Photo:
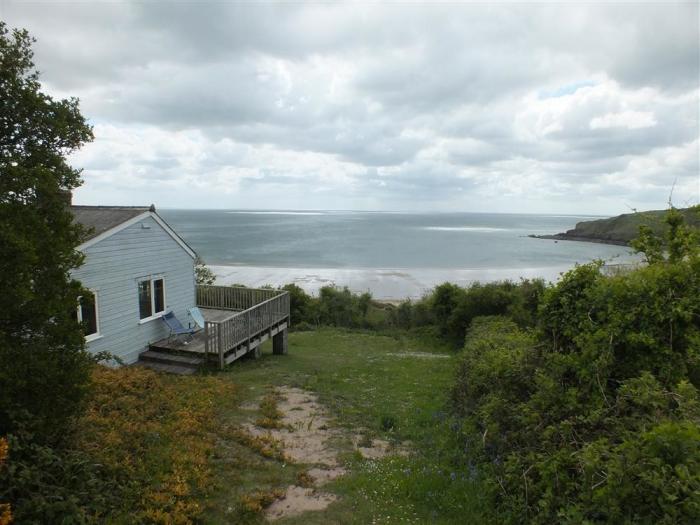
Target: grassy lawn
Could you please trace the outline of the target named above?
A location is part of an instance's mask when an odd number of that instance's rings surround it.
[[[263,348],[263,357],[257,361],[246,359],[236,362],[227,372],[214,375],[235,385],[236,400],[221,400],[217,415],[223,429],[212,457],[214,464],[212,496],[205,503],[204,523],[257,523],[263,521],[262,514],[250,511],[250,502],[294,483],[305,467],[288,463],[256,453],[251,445],[226,434],[226,429],[235,429],[241,422],[255,419],[260,414],[240,408],[259,400],[275,386],[299,387],[314,392],[334,417],[333,425],[344,430],[336,445],[342,461],[351,473],[322,488],[339,496],[339,500],[325,510],[279,521],[285,523],[470,523],[484,522],[478,496],[479,485],[440,455],[440,442],[449,436],[444,427],[444,407],[456,363],[456,357],[446,348],[408,336],[387,336],[357,331],[323,330],[290,334],[288,356],[273,356],[269,347]],[[353,448],[350,437],[361,433],[367,440],[377,437],[396,443],[408,444],[415,453],[408,457],[391,456],[376,460],[363,459]]]

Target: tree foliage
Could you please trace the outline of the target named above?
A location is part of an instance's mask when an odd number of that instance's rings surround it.
[[[544,280],[539,279],[529,280],[523,279],[517,282],[507,280],[488,283],[473,283],[464,288],[448,282],[439,285],[422,299],[414,302],[409,300],[401,303],[394,314],[395,324],[403,328],[411,328],[429,325],[436,326],[441,336],[456,347],[461,347],[466,333],[472,322],[476,317],[499,315],[508,317],[522,327],[534,326],[538,302],[545,288]]]
[[[358,294],[351,292],[347,287],[339,288],[332,286],[323,286],[319,291],[318,297],[311,296],[296,284],[290,283],[281,288],[290,294],[290,313],[292,321],[296,326],[301,327],[319,326],[323,325],[350,328],[368,328],[368,313],[372,300],[372,295],[368,292]]]
[[[685,257],[697,255],[699,249],[700,237],[697,229],[686,223],[685,215],[671,205],[662,222],[666,227],[666,237],[655,235],[651,227],[644,225],[640,225],[638,237],[630,243],[637,253],[642,254],[646,263],[655,264],[665,261],[676,262]],[[688,215],[693,213],[700,218],[700,205],[685,210]]]
[[[201,285],[213,285],[216,279],[216,275],[207,267],[203,259],[197,256],[194,263],[195,279],[196,284]]]
[[[513,322],[499,318],[476,319],[466,339],[464,359],[452,394],[452,405],[463,447],[465,461],[477,467],[490,489],[500,523],[695,523],[700,521],[700,263],[693,233],[671,210],[668,216],[670,236],[666,242],[640,236],[639,247],[643,247],[649,265],[614,276],[603,276],[598,263],[580,266],[564,275],[560,282],[546,290],[539,305],[537,330],[524,331]]]
[[[69,272],[81,263],[81,255],[74,249],[81,242],[82,230],[74,224],[72,216],[65,203],[65,193],[80,185],[80,172],[67,164],[66,156],[92,138],[91,130],[80,113],[77,99],[55,100],[43,93],[32,61],[31,38],[26,31],[10,30],[0,21],[0,243],[3,252],[0,261],[0,410],[0,434],[15,432],[19,427],[36,431],[37,439],[54,440],[61,436],[83,395],[88,379],[88,356],[84,349],[84,338],[75,318],[77,299],[81,292],[81,285],[70,278]]]

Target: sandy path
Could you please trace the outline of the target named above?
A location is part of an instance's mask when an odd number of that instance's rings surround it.
[[[332,442],[346,435],[334,426],[327,411],[319,402],[313,393],[297,388],[283,386],[274,389],[279,398],[277,408],[283,415],[279,429],[264,429],[249,423],[243,425],[246,430],[256,436],[267,435],[283,443],[284,454],[295,463],[310,466],[306,472],[308,481],[301,486],[293,485],[287,486],[285,497],[274,502],[265,510],[265,517],[271,521],[304,513],[310,511],[322,511],[337,499],[336,495],[320,490],[323,485],[346,474],[346,470],[338,461],[338,451]],[[387,441],[375,439],[368,443],[363,443],[362,435],[353,435],[351,439],[355,448],[367,459],[378,459],[390,453],[403,453],[403,450],[393,450]],[[249,402],[245,408],[249,410],[256,408]]]
[[[282,442],[285,454],[294,462],[300,464],[308,464],[311,468],[307,472],[313,486],[305,487],[294,485],[287,487],[285,498],[276,501],[266,509],[265,516],[271,521],[309,511],[321,511],[337,499],[335,495],[320,491],[318,487],[345,474],[346,470],[338,462],[337,452],[330,442],[341,435],[338,429],[333,428],[327,412],[312,393],[297,388],[282,387],[275,389],[280,398],[276,407],[283,415],[281,422],[283,428],[266,430],[249,425],[248,430],[254,434],[268,433]]]

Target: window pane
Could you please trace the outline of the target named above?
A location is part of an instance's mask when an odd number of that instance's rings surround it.
[[[139,309],[140,319],[143,319],[152,316],[151,291],[150,280],[140,281],[138,286],[139,300]]]
[[[84,334],[87,336],[97,333],[97,320],[95,298],[93,294],[86,294],[80,298],[80,312],[84,329]]]
[[[164,299],[164,284],[163,279],[158,279],[153,281],[154,297],[155,313],[163,312],[165,308]]]

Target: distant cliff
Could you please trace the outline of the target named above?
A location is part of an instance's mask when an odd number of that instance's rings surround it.
[[[620,245],[629,245],[630,241],[638,236],[640,225],[646,224],[657,234],[664,235],[667,227],[663,220],[666,210],[654,210],[620,215],[612,218],[578,222],[574,228],[563,233],[551,235],[530,235],[530,237],[545,239],[583,241]],[[700,207],[697,206],[679,210],[685,217],[686,222],[700,228]]]

